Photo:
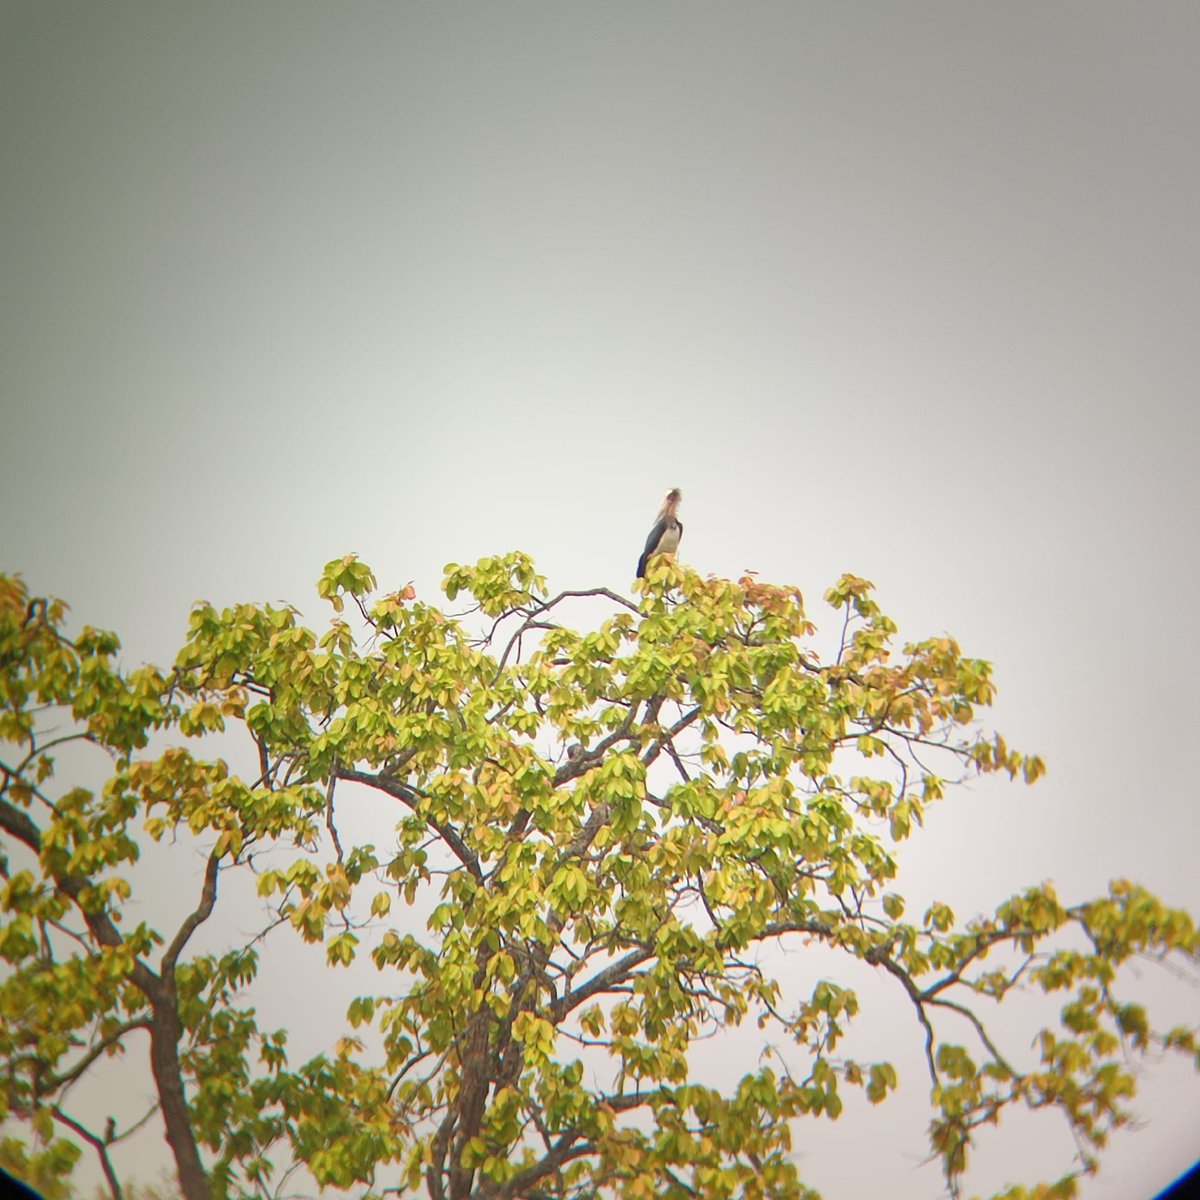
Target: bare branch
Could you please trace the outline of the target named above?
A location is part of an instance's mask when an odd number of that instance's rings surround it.
[[[502,1200],[521,1195],[539,1180],[556,1171],[566,1163],[597,1151],[595,1143],[577,1140],[583,1135],[576,1133],[566,1135],[540,1161],[517,1173],[494,1193]]]
[[[139,1119],[126,1129],[118,1133],[114,1132],[113,1136],[109,1139],[109,1144],[114,1144],[132,1136],[138,1132],[160,1109],[160,1104],[155,1101]]]
[[[983,955],[992,947],[1004,941],[1014,941],[1021,937],[1030,935],[1031,931],[1021,928],[1014,928],[1005,930],[996,930],[984,935],[978,935],[978,944],[964,957],[955,970],[924,989],[921,994],[924,999],[931,999],[947,988],[962,982],[962,973],[975,959]]]
[[[483,875],[477,858],[454,831],[431,816],[420,812],[420,796],[413,788],[387,776],[373,774],[338,765],[336,773],[339,779],[361,783],[381,791],[399,800],[415,813],[421,816],[477,881],[482,881]]]
[[[50,1109],[54,1117],[88,1143],[96,1150],[112,1196],[114,1200],[122,1200],[122,1190],[107,1151],[108,1142],[103,1138],[93,1133],[56,1105]]]
[[[924,1009],[926,999],[905,970],[888,955],[882,954],[870,959],[874,963],[881,965],[900,981],[913,1004],[918,1018],[924,1028],[926,1036],[925,1053],[928,1068],[933,1086],[938,1087],[940,1083],[933,1051],[935,1036],[933,1028]]]
[[[1010,1065],[994,1044],[982,1023],[974,1012],[966,1006],[944,998],[934,998],[927,1001],[932,1004],[950,1009],[966,1017],[973,1025],[981,1041],[992,1056],[994,1060],[1015,1078],[1020,1078],[1020,1074]]]
[[[665,747],[673,754],[673,738],[693,723],[702,714],[702,708],[697,705],[664,731],[660,737],[654,740],[642,755],[642,761],[648,767],[654,762]]]
[[[526,619],[511,636],[499,661],[496,677],[498,679],[504,668],[512,651],[524,634],[533,628],[556,628],[536,620],[565,599],[588,597],[605,597],[639,615],[642,611],[634,603],[607,588],[599,587],[594,589],[564,590],[551,599],[539,602],[531,608],[519,607],[503,614],[495,622],[486,640],[490,642],[498,627],[506,617],[522,613]]]
[[[194,932],[211,915],[216,899],[219,856],[214,853],[208,857],[200,901],[196,909],[187,916],[162,958],[160,970],[164,978],[169,978],[175,967],[179,955]]]
[[[600,763],[608,750],[622,740],[632,740],[631,732],[636,716],[636,709],[632,707],[619,727],[604,738],[592,750],[583,750],[558,768],[553,778],[553,787],[558,787],[574,778],[584,774]]]
[[[560,1020],[568,1013],[593,996],[601,994],[626,980],[634,969],[654,957],[653,948],[638,947],[600,971],[579,987],[565,993],[555,1008],[555,1021]]]
[[[150,1030],[151,1024],[150,1019],[144,1017],[124,1023],[94,1044],[77,1064],[66,1071],[46,1077],[40,1082],[39,1091],[44,1095],[72,1083],[84,1073],[92,1063],[127,1034],[138,1029]]]
[[[36,758],[57,746],[77,741],[84,741],[95,744],[97,739],[89,732],[84,731],[60,736],[33,748],[16,769],[17,774],[23,773],[33,761]]]
[[[326,792],[326,800],[325,819],[336,853],[336,859],[339,864],[343,862],[343,852],[334,821],[334,810],[333,806],[335,787],[338,776],[337,769],[337,761],[336,756],[329,777]]]

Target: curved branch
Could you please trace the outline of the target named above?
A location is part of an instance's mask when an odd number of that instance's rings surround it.
[[[55,885],[77,905],[92,935],[99,944],[112,948],[124,945],[124,939],[107,911],[89,911],[82,902],[82,894],[94,885],[84,877],[73,875],[54,876]],[[34,821],[22,810],[0,798],[0,828],[14,836],[36,855],[41,853],[41,831]],[[161,997],[162,981],[141,959],[135,959],[130,969],[130,979],[153,1003]]]
[[[978,1036],[993,1058],[995,1062],[1005,1069],[1014,1079],[1020,1079],[1021,1075],[1011,1066],[995,1046],[982,1023],[974,1012],[964,1005],[942,998],[931,998],[929,1003],[955,1011],[966,1017],[974,1027]]]
[[[113,1200],[122,1200],[122,1190],[107,1151],[107,1141],[92,1132],[54,1105],[51,1109],[54,1118],[70,1129],[94,1148],[98,1154]]]
[[[643,764],[648,767],[654,762],[666,746],[674,757],[673,738],[693,723],[702,713],[702,707],[697,705],[685,714],[677,721],[663,732],[662,736],[654,740],[642,755]]]
[[[524,1194],[531,1186],[547,1175],[554,1173],[566,1163],[597,1151],[596,1144],[589,1141],[581,1142],[577,1140],[581,1134],[566,1134],[540,1161],[517,1173],[496,1191],[495,1195],[503,1200]]]
[[[137,1029],[151,1030],[151,1021],[144,1017],[124,1023],[111,1033],[92,1046],[78,1063],[65,1072],[49,1076],[42,1081],[39,1089],[43,1095],[72,1083],[90,1067],[93,1062],[112,1046],[118,1043],[127,1034]]]
[[[339,765],[336,770],[337,777],[352,782],[362,783],[397,799],[422,818],[437,834],[477,881],[482,881],[483,874],[476,857],[454,831],[430,815],[420,812],[420,796],[415,790],[397,780]]]
[[[326,825],[335,848],[337,861],[340,865],[343,861],[343,851],[334,821],[334,796],[337,777],[337,760],[335,756],[334,763],[334,768],[331,772],[328,780],[325,799],[326,805],[325,817]]]
[[[556,788],[583,774],[599,764],[605,753],[621,740],[632,740],[632,730],[636,715],[636,702],[618,728],[597,743],[594,749],[582,751],[560,766],[553,777],[552,784]],[[655,719],[662,702],[661,698],[656,697],[647,701],[643,724]]]
[[[935,1034],[924,1008],[926,998],[913,982],[907,972],[888,955],[880,955],[872,960],[886,969],[899,980],[913,1004],[918,1018],[924,1028],[926,1037],[925,1055],[933,1087],[938,1088],[940,1084],[933,1049]]]
[[[160,1103],[154,1102],[147,1110],[144,1115],[126,1129],[119,1133],[115,1132],[108,1144],[114,1144],[130,1137],[137,1133],[160,1109]]]
[[[547,612],[566,598],[605,597],[627,608],[636,614],[641,616],[641,610],[626,598],[604,587],[591,589],[575,590],[564,590],[551,599],[540,602],[530,609],[523,609],[516,610],[524,613],[526,618],[510,638],[499,661],[496,678],[502,672],[513,649],[525,632],[532,628],[554,628],[537,622],[537,618]],[[504,617],[500,617],[493,627],[493,633]]]
[[[559,1021],[568,1013],[593,996],[600,994],[625,981],[634,969],[654,957],[654,949],[639,947],[600,971],[580,986],[564,994],[555,1009],[555,1022]]]
[[[178,958],[194,931],[211,915],[216,899],[219,857],[213,852],[207,861],[200,901],[196,909],[187,916],[162,958],[160,969],[162,976],[169,979],[175,967]]]
[[[92,733],[85,731],[66,734],[48,741],[31,749],[28,755],[16,768],[16,774],[22,774],[36,758],[57,746],[77,741],[86,741],[93,744],[97,744],[97,738]]]
[[[921,994],[924,999],[932,999],[945,989],[962,982],[962,973],[975,959],[983,955],[994,946],[1005,941],[1014,941],[1024,936],[1034,936],[1033,931],[1023,928],[1010,928],[976,935],[977,944],[969,953],[965,955],[954,971],[924,989]]]
[[[215,859],[210,859],[200,906],[184,923],[163,960],[165,976],[157,975],[141,958],[134,958],[127,977],[150,1002],[151,1068],[162,1109],[166,1139],[174,1155],[182,1191],[187,1200],[207,1200],[210,1191],[191,1126],[183,1086],[178,1047],[181,1031],[174,985],[169,973],[176,957],[194,928],[206,919],[215,898]],[[126,944],[109,912],[84,903],[84,894],[95,886],[86,878],[75,875],[54,875],[54,884],[78,906],[91,934],[100,945],[114,948]],[[41,831],[24,812],[0,798],[0,825],[36,853],[41,850]]]
[[[35,854],[39,854],[41,847],[41,830],[26,812],[0,797],[0,828],[19,840]],[[5,774],[10,774],[7,768],[4,768]]]

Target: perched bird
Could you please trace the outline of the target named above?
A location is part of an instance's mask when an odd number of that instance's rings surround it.
[[[637,567],[637,578],[644,577],[648,560],[653,554],[674,554],[681,539],[683,527],[676,514],[681,498],[681,490],[673,487],[667,494],[664,502],[657,515],[655,523],[647,539]]]

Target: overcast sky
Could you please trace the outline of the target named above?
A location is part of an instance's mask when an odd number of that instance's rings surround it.
[[[1045,878],[1074,902],[1127,875],[1197,912],[1195,748],[1200,660],[1195,634],[1200,262],[1200,4],[1182,3],[833,3],[81,4],[5,2],[0,10],[0,566],[71,602],[77,620],[117,629],[130,664],[173,657],[192,601],[290,600],[316,615],[313,584],[327,558],[358,551],[389,591],[411,579],[431,599],[445,563],[518,548],[532,552],[554,586],[629,586],[644,534],[667,486],[684,488],[682,558],[703,572],[759,574],[803,588],[819,621],[819,595],[845,569],[870,577],[906,637],[952,631],[968,652],[995,661],[1001,693],[995,722],[1016,746],[1045,755],[1051,774],[1033,790],[984,784],[944,805],[905,857],[907,883],[968,915]],[[886,1107],[862,1125],[802,1125],[797,1138],[808,1180],[833,1200],[885,1185],[900,1200],[933,1195],[938,1176],[917,1168],[925,1111],[889,1118]],[[1149,1196],[1200,1155],[1200,1083],[1174,1066],[1147,1072],[1140,1134],[1120,1137],[1085,1200]],[[1045,1147],[1015,1126],[969,1184],[980,1190],[1027,1176]],[[1179,1021],[1200,1017],[1200,992],[1147,968],[1139,985]]]

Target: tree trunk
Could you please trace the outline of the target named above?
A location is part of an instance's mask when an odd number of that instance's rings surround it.
[[[151,1063],[164,1121],[166,1139],[174,1155],[181,1190],[185,1200],[212,1200],[209,1184],[190,1125],[179,1060],[178,1047],[182,1033],[173,989],[163,988],[165,994],[153,1001],[153,1019],[151,1031]]]

